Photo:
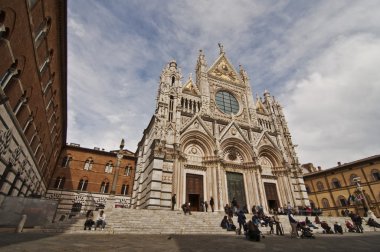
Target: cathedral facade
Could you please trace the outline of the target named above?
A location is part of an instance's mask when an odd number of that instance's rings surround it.
[[[155,113],[145,131],[136,153],[138,158],[131,204],[132,208],[145,209],[170,208],[172,195],[176,194],[176,209],[180,209],[182,203],[189,202],[193,211],[200,210],[201,202],[208,201],[213,197],[216,210],[221,210],[235,198],[240,207],[246,206],[249,210],[254,206],[262,206],[265,211],[285,206],[289,203],[293,206],[304,206],[309,204],[300,166],[280,104],[266,91],[263,98],[254,100],[248,76],[243,67],[236,71],[220,44],[220,55],[212,65],[208,68],[204,53],[200,51],[196,65],[196,74],[194,80],[190,78],[182,84],[182,75],[175,61],[170,61],[161,74]]]

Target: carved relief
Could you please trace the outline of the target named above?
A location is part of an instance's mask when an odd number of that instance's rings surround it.
[[[12,134],[10,129],[6,130],[8,131],[0,131],[0,154],[3,155],[8,151]]]

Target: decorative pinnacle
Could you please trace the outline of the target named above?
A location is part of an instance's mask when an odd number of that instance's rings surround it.
[[[220,43],[218,43],[218,45],[220,49],[220,54],[224,53],[224,49],[222,44]]]

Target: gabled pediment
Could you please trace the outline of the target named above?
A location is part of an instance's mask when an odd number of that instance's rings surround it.
[[[248,138],[244,133],[243,131],[235,121],[232,122],[224,128],[224,129],[220,134],[220,140],[222,143],[225,139],[232,138],[236,138],[241,140],[244,142],[245,142],[250,145],[250,142]]]
[[[209,76],[224,80],[225,81],[231,82],[238,85],[243,86],[244,86],[244,84],[239,75],[227,58],[225,55],[225,53],[221,53],[220,55],[213,65],[209,68],[208,73]]]
[[[194,83],[190,77],[189,79],[185,85],[183,87],[182,92],[188,94],[196,96],[200,96],[200,92],[198,88]]]
[[[259,147],[265,145],[275,147],[273,148],[278,148],[277,144],[273,141],[267,132],[263,132],[263,133],[257,142],[257,145],[255,146]]]
[[[262,114],[267,115],[268,113],[268,112],[263,104],[260,99],[257,99],[256,106],[256,112]]]
[[[183,126],[180,132],[181,136],[184,132],[188,131],[193,130],[199,131],[211,137],[211,138],[215,138],[214,137],[212,133],[205,123],[204,124],[203,120],[197,115],[195,116]]]

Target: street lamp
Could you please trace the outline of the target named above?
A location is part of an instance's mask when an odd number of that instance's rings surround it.
[[[368,215],[366,216],[376,220],[376,216],[374,214],[371,210],[366,197],[364,193],[363,192],[362,188],[360,184],[360,177],[355,177],[354,179],[353,177],[353,182],[356,184],[357,188],[357,189],[360,193],[363,198],[364,202],[364,206],[367,210],[366,214]]]
[[[123,158],[123,157],[124,139],[122,139],[120,144],[120,148],[117,154],[117,163],[115,169],[115,171],[112,183],[111,191],[110,193],[114,195],[116,194],[116,188],[117,182],[119,171],[121,159]]]

